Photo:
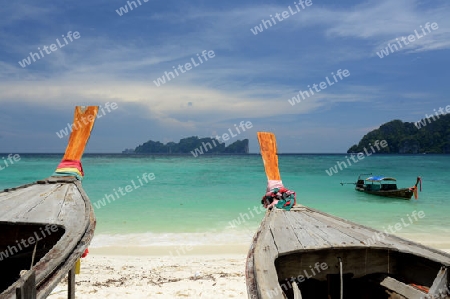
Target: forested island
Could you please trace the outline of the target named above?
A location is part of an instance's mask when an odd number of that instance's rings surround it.
[[[425,118],[417,122],[404,122],[400,120],[393,120],[382,125],[377,129],[370,132],[363,137],[358,144],[350,147],[347,153],[352,153],[363,152],[365,147],[367,148],[369,144],[373,145],[376,140],[386,140],[388,145],[379,149],[376,153],[412,154],[426,153],[433,154],[450,154],[450,114],[446,114],[432,117]]]
[[[249,140],[247,139],[235,141],[227,146],[223,143],[220,143],[218,139],[208,137],[204,138],[200,138],[196,136],[181,139],[178,143],[174,142],[169,142],[164,144],[158,141],[154,141],[150,140],[138,146],[134,149],[126,149],[121,153],[131,154],[129,153],[145,154],[149,153],[156,154],[192,154],[196,156],[203,154],[248,154],[249,150]]]

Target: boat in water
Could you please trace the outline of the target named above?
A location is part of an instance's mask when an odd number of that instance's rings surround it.
[[[273,207],[268,209],[254,237],[247,256],[246,265],[246,278],[248,299],[280,299],[288,298],[301,299],[388,298],[392,299],[449,298],[450,272],[450,254],[383,232],[298,204],[288,209]],[[261,152],[268,181],[268,189],[277,184],[277,189],[283,186],[279,173],[275,137],[272,133],[258,132]],[[421,218],[420,212],[415,211],[408,217]]]
[[[0,229],[1,233],[0,244],[0,298],[46,298],[62,279],[69,274],[68,281],[69,289],[68,298],[75,298],[75,266],[80,258],[85,252],[93,237],[96,221],[91,203],[81,184],[84,174],[81,162],[81,158],[90,135],[99,107],[90,106],[88,107],[76,107],[71,135],[63,158],[53,175],[45,179],[17,187],[6,189],[0,192]]]
[[[396,183],[396,179],[392,177],[378,176],[371,176],[363,179],[364,174],[360,174],[355,185],[355,190],[369,194],[387,197],[407,199],[408,201],[414,195],[416,200],[418,197],[418,186],[420,183],[420,192],[421,190],[421,179],[422,178],[418,177],[414,186],[409,188],[398,188]]]

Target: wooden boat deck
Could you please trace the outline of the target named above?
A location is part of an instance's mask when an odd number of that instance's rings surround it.
[[[446,253],[391,235],[383,234],[379,231],[303,206],[297,205],[289,211],[275,209],[267,213],[254,237],[248,256],[246,273],[249,298],[282,298],[281,293],[280,283],[284,278],[295,277],[302,273],[311,272],[311,267],[317,262],[325,262],[329,268],[325,271],[315,274],[315,278],[323,278],[329,274],[339,274],[338,258],[342,260],[344,269],[352,269],[353,277],[361,277],[370,272],[377,271],[385,273],[390,273],[401,267],[400,263],[409,263],[408,256],[423,257],[423,264],[436,263],[428,267],[431,273],[441,266],[450,266],[450,255]],[[416,259],[412,265],[408,265],[412,274],[416,271],[423,272],[423,265],[414,265]],[[398,256],[401,251],[402,257]],[[281,294],[276,297],[275,293]]]
[[[12,285],[2,285],[0,293],[5,289],[6,298],[15,298],[16,288],[21,286],[20,281],[15,283],[19,276],[19,270],[30,270],[32,253],[35,246],[29,243],[16,252],[11,251],[12,246],[18,247],[17,240],[32,238],[38,241],[36,247],[36,257],[34,261],[35,277],[37,289],[37,298],[46,298],[51,291],[66,274],[70,271],[77,260],[91,241],[95,225],[95,219],[90,201],[83,189],[80,182],[73,177],[51,177],[44,180],[14,188],[6,189],[0,193],[0,226],[7,229],[2,229],[2,239],[0,243],[0,250],[5,251],[9,250],[10,256],[0,261],[0,281],[4,284],[11,280]],[[45,225],[57,225],[57,231],[45,230]],[[18,265],[22,265],[26,262],[27,266],[17,270]]]

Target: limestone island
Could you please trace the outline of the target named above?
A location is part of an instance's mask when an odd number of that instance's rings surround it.
[[[238,140],[232,143],[227,146],[223,143],[219,142],[219,140],[215,138],[208,138],[210,137],[200,138],[197,136],[192,136],[180,140],[178,143],[174,142],[169,142],[165,144],[158,141],[154,141],[150,140],[138,146],[134,149],[126,149],[121,153],[126,154],[191,154],[195,156],[206,154],[249,154],[249,139]]]

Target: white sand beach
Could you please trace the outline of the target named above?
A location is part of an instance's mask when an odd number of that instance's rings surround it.
[[[245,280],[245,263],[248,246],[240,244],[241,245],[180,247],[176,248],[168,246],[138,247],[107,247],[91,248],[88,256],[82,260],[81,273],[76,276],[76,297],[81,299],[94,298],[199,298],[207,299],[246,298],[247,294]],[[450,253],[447,244],[436,244],[436,238],[426,238],[420,239],[418,235],[410,235],[409,238],[415,241]],[[67,299],[67,283],[65,279],[52,293],[48,299]],[[175,256],[169,256],[167,252],[176,252]]]
[[[201,255],[193,254],[168,258],[164,256],[146,255],[112,255],[98,254],[94,251],[82,260],[81,273],[76,276],[76,297],[81,299],[86,298],[154,298],[243,298],[247,296],[245,281],[245,254],[207,254]],[[48,299],[67,299],[67,282],[63,281],[52,293]]]

